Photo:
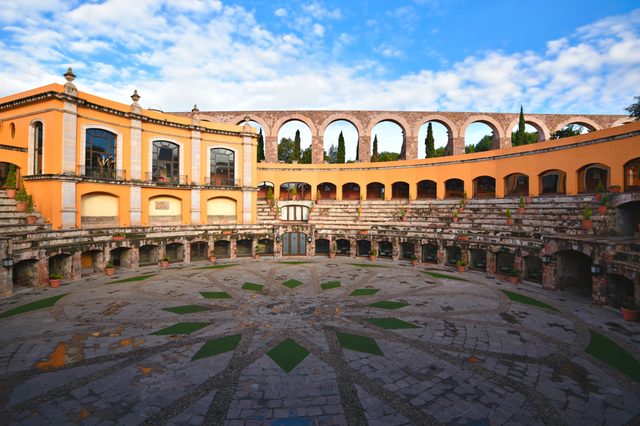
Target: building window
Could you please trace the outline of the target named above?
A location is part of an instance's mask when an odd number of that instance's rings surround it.
[[[179,173],[179,145],[168,141],[153,141],[152,166],[152,180],[159,182],[181,183]]]
[[[210,168],[210,175],[209,184],[217,186],[235,186],[235,167],[234,158],[235,154],[232,150],[221,148],[211,149]]]
[[[33,173],[37,175],[43,173],[43,122],[36,122],[33,126],[33,130],[34,146],[33,154],[34,166]]]
[[[282,207],[281,220],[288,221],[307,221],[308,219],[309,208],[305,206],[297,205],[290,205]]]
[[[116,135],[108,131],[100,129],[87,129],[86,134],[85,176],[107,179],[116,179]]]

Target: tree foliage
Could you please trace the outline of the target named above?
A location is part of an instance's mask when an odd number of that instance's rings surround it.
[[[488,151],[491,149],[493,141],[493,135],[484,135],[477,144],[473,145],[469,145],[465,146],[465,153],[470,153]]]
[[[628,111],[630,117],[637,121],[640,121],[640,96],[636,96],[635,98],[637,101],[626,108],[626,111]]]
[[[400,154],[398,153],[384,151],[379,154],[378,159],[379,162],[383,162],[394,161],[398,160],[400,158]]]
[[[289,138],[283,138],[278,146],[278,160],[287,163],[291,163],[294,144],[294,141]]]
[[[311,146],[309,146],[303,151],[300,163],[305,164],[311,164],[312,162],[312,150]]]
[[[373,145],[373,152],[371,158],[371,162],[377,162],[379,161],[378,146],[377,133],[374,138]]]
[[[257,160],[260,161],[265,159],[264,144],[264,140],[262,130],[261,128],[259,134],[258,138],[257,155]]]
[[[525,141],[524,145],[536,143],[538,142],[538,133],[536,132],[525,132]],[[523,145],[516,142],[516,140],[518,136],[518,132],[512,132],[512,145],[515,146]]]
[[[337,159],[337,163],[345,163],[345,142],[343,134],[343,132],[341,131],[338,138]]]
[[[426,158],[430,158],[435,156],[435,142],[433,134],[432,125],[431,121],[428,124],[427,131],[427,135],[425,139]]]
[[[291,159],[295,161],[300,161],[301,157],[301,146],[300,148],[301,142],[300,131],[296,130],[293,149],[292,153],[292,157]]]
[[[526,142],[526,124],[523,112],[523,108],[521,104],[518,127],[515,140],[512,137],[512,145],[517,146],[528,144]]]
[[[325,151],[325,161],[328,163],[333,163],[331,164],[337,163],[337,158],[338,150],[336,146],[337,145],[330,145],[328,155]]]
[[[570,124],[564,128],[557,131],[551,135],[550,139],[556,139],[574,136],[581,134],[581,130],[582,126],[575,124]]]

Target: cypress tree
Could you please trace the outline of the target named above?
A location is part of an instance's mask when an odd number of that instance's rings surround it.
[[[519,120],[518,129],[516,137],[515,146],[518,146],[527,144],[525,122],[522,104],[521,106]]]
[[[257,160],[260,161],[265,159],[264,144],[264,140],[261,128],[260,130],[258,138],[257,156]]]
[[[429,121],[427,131],[427,135],[425,141],[426,154],[426,158],[430,158],[435,156],[435,141],[433,135],[432,127],[432,123],[430,122]]]
[[[374,138],[373,147],[373,153],[371,159],[372,162],[378,162],[379,158],[378,151],[378,146],[377,133]]]
[[[338,144],[337,163],[345,163],[345,143],[343,135],[343,134],[342,130],[339,135],[338,142]]]
[[[356,153],[355,160],[356,162],[359,161],[359,138],[358,136],[358,141],[356,147]]]
[[[301,157],[301,149],[300,145],[301,145],[300,131],[296,130],[292,155],[292,160],[296,161],[300,161]]]

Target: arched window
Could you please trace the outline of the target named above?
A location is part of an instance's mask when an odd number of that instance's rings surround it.
[[[232,150],[221,148],[211,148],[210,169],[210,184],[217,186],[235,186],[235,154]]]
[[[179,168],[179,145],[168,141],[153,141],[152,164],[152,180],[155,182],[168,182],[177,184],[180,183]]]
[[[106,130],[92,128],[86,130],[86,143],[85,147],[86,151],[85,160],[85,175],[98,178],[113,179],[116,177],[116,135]]]
[[[33,124],[33,174],[43,174],[43,123],[39,121]]]

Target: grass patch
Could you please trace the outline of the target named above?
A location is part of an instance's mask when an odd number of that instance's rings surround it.
[[[148,274],[130,277],[110,282],[108,284],[124,283],[131,282],[136,282],[145,280],[157,274],[153,273],[152,274]]]
[[[385,268],[388,266],[382,265],[380,265],[372,263],[349,263],[349,265],[358,267],[369,268]]]
[[[312,262],[304,261],[278,261],[280,262],[275,262],[279,264],[298,265],[301,264],[307,264]]]
[[[241,334],[236,334],[238,335],[234,335],[212,340],[207,341],[193,357],[191,361],[195,360],[208,357],[235,350],[239,343],[241,339]]]
[[[339,281],[332,281],[330,282],[322,283],[321,285],[321,289],[324,290],[326,290],[340,287],[341,285]]]
[[[370,307],[380,308],[390,310],[395,310],[410,305],[406,303],[397,302],[393,301],[380,301],[375,303],[367,305]]]
[[[364,336],[353,335],[353,334],[337,332],[336,334],[341,347],[345,349],[382,356],[384,355],[374,339]]]
[[[179,306],[167,308],[162,308],[162,310],[174,313],[181,315],[199,312],[206,311],[210,309],[204,306],[194,305],[185,305],[183,306]]]
[[[606,337],[593,330],[590,330],[591,339],[586,351],[589,354],[617,369],[635,381],[640,382],[640,363],[630,354],[624,349],[614,342]]]
[[[462,281],[467,281],[466,279],[453,275],[445,274],[436,272],[424,271],[424,273],[431,276],[432,277],[442,279],[448,279]]]
[[[283,285],[291,289],[295,288],[303,284],[303,283],[299,281],[294,279],[290,279],[283,283]]]
[[[213,323],[207,322],[203,323],[199,322],[181,322],[155,332],[151,335],[163,335],[186,334],[190,334],[207,326]]]
[[[266,354],[288,374],[292,370],[309,355],[309,351],[297,343],[292,339],[288,338]]]
[[[222,264],[220,265],[211,265],[203,267],[195,268],[196,269],[202,270],[205,269],[222,269],[238,265],[236,264]]]
[[[41,309],[50,307],[54,305],[60,299],[69,293],[64,294],[40,300],[23,305],[2,313],[0,313],[0,318],[5,318],[13,316],[19,314]]]
[[[226,292],[200,292],[200,293],[204,298],[209,299],[226,299],[233,298]]]
[[[504,290],[500,290],[511,300],[519,303],[526,304],[548,309],[556,312],[560,312],[553,307],[547,304],[520,294]]]
[[[357,289],[352,292],[349,296],[363,296],[374,295],[380,291],[380,289],[370,288],[364,288],[362,289]]]
[[[264,286],[264,285],[247,282],[245,282],[241,288],[245,290],[255,291],[259,292],[260,290],[261,292]]]
[[[366,319],[366,321],[381,328],[386,329],[408,329],[419,328],[417,325],[395,318],[388,317],[390,318],[370,318]]]

